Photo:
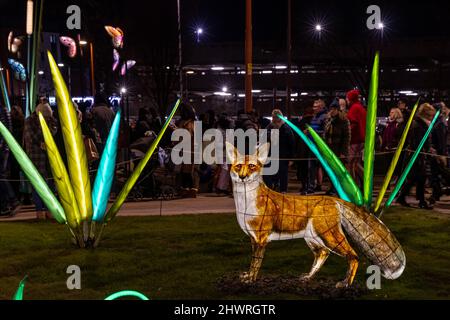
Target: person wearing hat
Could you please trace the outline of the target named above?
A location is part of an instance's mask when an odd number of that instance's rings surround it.
[[[357,184],[361,187],[363,182],[362,175],[362,159],[364,148],[366,124],[366,111],[360,101],[360,91],[356,89],[348,92],[346,98],[349,109],[347,116],[350,123],[350,130],[351,134],[350,137],[349,160],[349,170],[351,175],[355,180]]]
[[[342,112],[340,106],[339,99],[336,98],[329,107],[329,116],[326,122],[325,127],[325,131],[324,135],[326,143],[335,154],[340,158],[343,163],[346,163],[348,155],[350,142],[350,124],[344,112]],[[335,190],[333,185],[327,193],[328,195],[335,194]]]

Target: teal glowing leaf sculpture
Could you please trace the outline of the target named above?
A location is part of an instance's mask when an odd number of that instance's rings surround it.
[[[408,121],[405,127],[400,140],[396,151],[394,155],[387,173],[380,191],[375,205],[374,212],[378,212],[385,194],[392,178],[394,171],[396,167],[402,151],[408,134],[415,115],[418,108],[419,102],[421,100],[418,100],[412,111]]]
[[[343,187],[339,177],[330,165],[330,164],[322,155],[314,143],[296,126],[290,121],[286,118],[284,116],[278,115],[280,119],[286,122],[300,137],[310,149],[318,159],[322,165],[329,176],[332,182],[335,187],[338,194],[342,199],[346,201],[350,201],[351,197],[345,190]]]
[[[141,293],[136,291],[126,290],[125,291],[121,291],[113,294],[105,298],[104,300],[115,300],[119,298],[126,297],[136,297],[140,299],[141,300],[148,300],[150,299]]]
[[[154,152],[171,121],[177,110],[181,100],[179,99],[176,103],[157,137],[154,141],[142,160],[139,163],[125,184],[114,203],[108,211],[105,218],[105,222],[107,222],[114,218],[120,209],[128,195],[134,186]]]
[[[367,111],[366,130],[364,152],[364,204],[369,210],[372,202],[373,184],[373,172],[375,152],[375,140],[377,117],[376,119],[377,111],[378,90],[379,74],[379,51],[375,55],[372,72],[369,94]]]
[[[121,112],[120,109],[116,115],[109,134],[101,159],[99,167],[94,184],[92,193],[93,209],[93,221],[98,222],[102,222],[105,214],[107,205],[111,190],[112,184],[114,179],[118,140],[120,130]]]
[[[395,187],[393,191],[388,199],[385,204],[385,208],[389,207],[392,203],[405,181],[418,156],[419,155],[433,128],[440,114],[440,110],[438,110],[435,115],[432,121],[420,143],[418,147],[413,154],[404,171],[398,180]]]
[[[354,181],[350,174],[347,170],[344,165],[341,161],[333,152],[323,140],[312,128],[308,126],[308,130],[310,134],[322,156],[335,174],[339,180],[342,188],[349,199],[348,201],[360,206],[363,204],[363,199],[362,194],[359,188]]]

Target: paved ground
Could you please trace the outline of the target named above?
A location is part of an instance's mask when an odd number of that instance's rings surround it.
[[[153,200],[149,201],[131,202],[125,203],[118,216],[140,216],[171,215],[196,214],[219,213],[235,213],[234,201],[231,197],[223,196],[220,197],[213,194],[203,194],[194,199],[179,199],[167,201],[157,201]],[[36,215],[33,206],[25,206],[19,211],[15,217],[9,218],[0,218],[0,221],[15,221],[35,219]],[[434,210],[446,214],[450,214],[450,196],[445,196],[435,206]],[[409,197],[407,201],[416,207],[418,202],[413,197]]]

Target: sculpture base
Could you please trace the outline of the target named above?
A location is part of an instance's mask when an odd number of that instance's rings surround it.
[[[347,288],[337,289],[335,286],[340,279],[318,277],[309,281],[302,281],[299,276],[279,275],[262,275],[253,283],[242,283],[238,273],[224,275],[217,282],[217,288],[224,293],[235,295],[243,294],[247,295],[250,294],[260,296],[270,296],[276,298],[276,294],[291,294],[306,297],[310,299],[356,299],[367,293],[368,289],[364,285],[354,282],[352,286]]]

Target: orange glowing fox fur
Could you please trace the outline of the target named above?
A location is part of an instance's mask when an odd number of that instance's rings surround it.
[[[227,154],[232,164],[231,169],[231,175],[238,222],[243,231],[251,237],[253,254],[249,272],[240,276],[243,282],[252,282],[256,280],[263,258],[266,245],[271,241],[304,238],[307,244],[314,253],[315,259],[310,272],[302,277],[305,280],[311,279],[320,269],[331,252],[346,258],[349,264],[346,278],[342,281],[337,283],[335,287],[346,287],[352,284],[358,267],[358,256],[346,239],[346,233],[371,262],[379,266],[383,276],[389,279],[396,279],[401,275],[405,267],[406,260],[405,255],[400,245],[388,228],[378,219],[360,207],[335,197],[323,196],[307,196],[289,195],[278,193],[268,188],[264,183],[262,177],[263,164],[267,161],[269,144],[262,145],[254,155],[240,155],[233,145],[226,143]]]

